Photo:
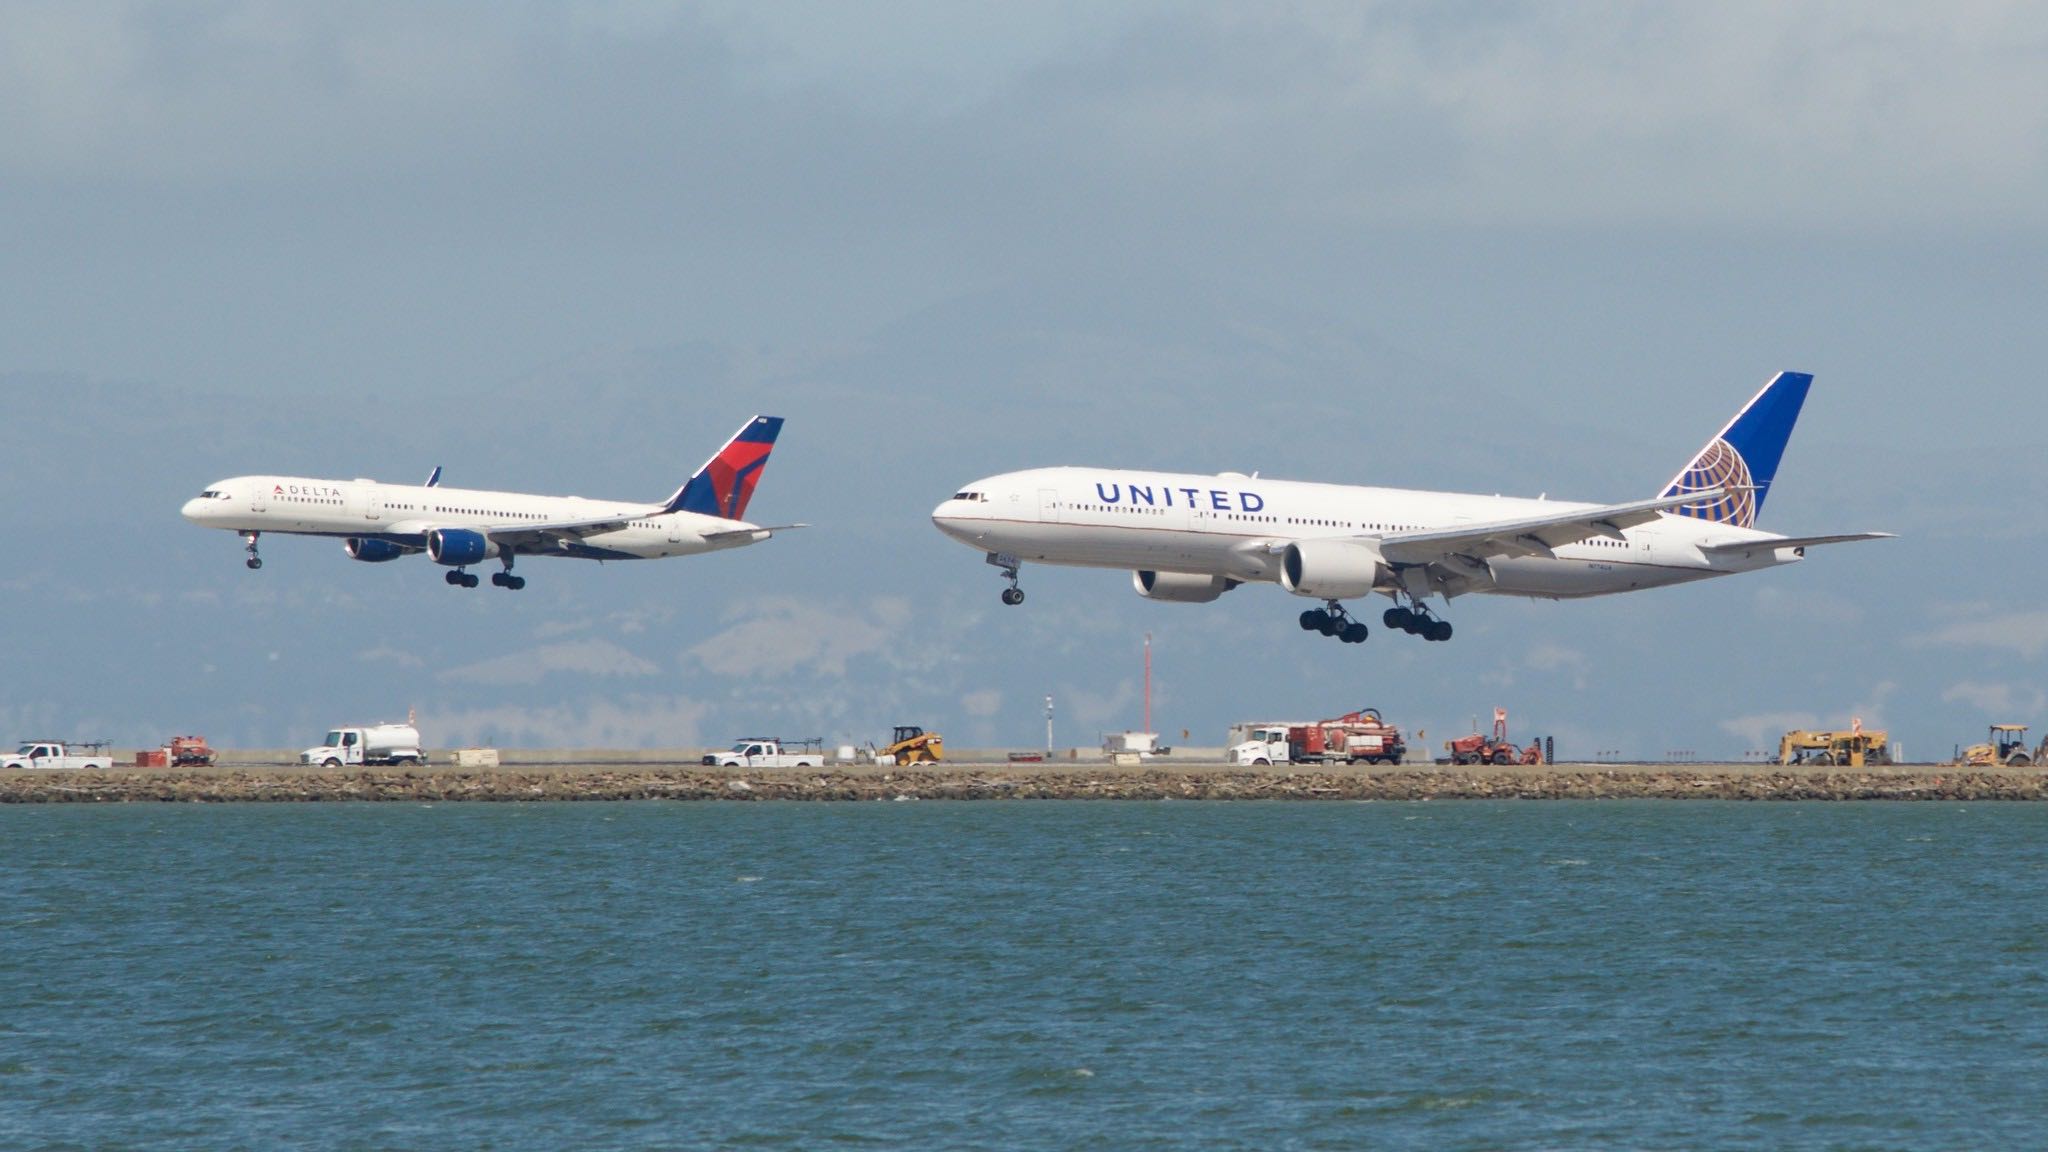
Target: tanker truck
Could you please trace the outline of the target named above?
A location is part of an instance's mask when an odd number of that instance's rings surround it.
[[[298,759],[301,764],[331,768],[360,765],[420,765],[426,763],[417,729],[409,724],[377,724],[329,730],[323,745],[303,751]]]

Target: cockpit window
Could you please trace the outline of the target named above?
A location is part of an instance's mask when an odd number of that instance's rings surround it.
[[[985,502],[986,498],[982,493],[974,491],[963,491],[955,494],[953,499],[957,501],[980,502]]]
[[[204,499],[215,499],[223,497],[223,493],[217,490],[209,489],[202,492],[199,498]]]

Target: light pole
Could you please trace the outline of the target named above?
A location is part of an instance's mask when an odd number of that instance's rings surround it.
[[[1047,759],[1051,758],[1053,751],[1053,729],[1054,707],[1053,697],[1048,694],[1045,698],[1046,742],[1046,749]]]

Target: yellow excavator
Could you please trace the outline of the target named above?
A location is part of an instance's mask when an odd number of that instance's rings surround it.
[[[943,737],[937,733],[928,733],[920,727],[900,725],[895,727],[891,743],[875,752],[878,762],[884,757],[892,757],[895,764],[935,763],[943,759]]]

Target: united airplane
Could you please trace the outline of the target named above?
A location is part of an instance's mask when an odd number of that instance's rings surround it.
[[[1343,602],[1379,593],[1395,601],[1382,617],[1384,626],[1437,642],[1450,639],[1453,628],[1428,602],[1472,593],[1558,599],[1608,595],[1763,569],[1801,560],[1810,546],[1887,537],[1885,532],[1793,537],[1765,533],[1755,526],[1813,377],[1780,372],[1653,498],[1608,504],[1284,481],[1231,472],[1211,476],[1068,467],[1012,472],[973,482],[934,509],[933,521],[943,533],[978,551],[1007,578],[1003,603],[1022,604],[1019,568],[1026,562],[1132,570],[1135,590],[1151,600],[1206,603],[1247,582],[1267,582],[1322,604],[1299,614],[1300,627],[1355,644],[1367,639],[1367,625],[1350,617]]]
[[[247,568],[262,567],[257,540],[266,533],[342,538],[349,558],[383,563],[420,552],[447,568],[446,583],[474,589],[480,578],[467,567],[496,559],[503,567],[490,575],[493,585],[515,590],[525,587],[525,578],[512,573],[517,556],[621,560],[691,555],[759,542],[792,525],[762,527],[742,519],[783,424],[782,417],[755,416],[664,502],[638,503],[442,487],[438,466],[423,486],[389,485],[366,479],[344,481],[282,476],[243,476],[216,482],[182,507],[184,517],[201,526],[236,531],[246,540]]]

